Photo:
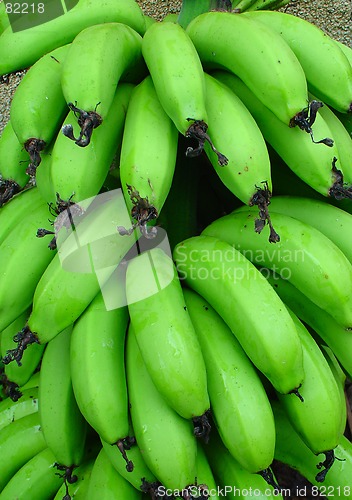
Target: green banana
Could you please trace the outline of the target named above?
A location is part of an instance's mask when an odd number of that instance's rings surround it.
[[[306,75],[309,90],[321,100],[343,113],[352,112],[352,67],[344,53],[332,38],[314,24],[298,16],[289,13],[268,11],[263,11],[245,13],[245,16],[254,21],[262,23],[285,40],[297,57]]]
[[[263,500],[267,499],[282,498],[275,480],[273,484],[269,485],[266,479],[258,474],[249,472],[239,464],[227,449],[221,440],[218,434],[214,432],[211,436],[208,444],[204,448],[209,463],[215,476],[217,477],[219,485],[218,492],[220,497],[237,497],[241,498],[254,497]]]
[[[22,391],[26,391],[28,389],[37,388],[39,387],[40,371],[38,371],[34,373],[30,378],[21,388]]]
[[[3,32],[0,42],[0,76],[32,65],[42,56],[52,50],[65,44],[72,42],[76,35],[86,28],[90,26],[102,23],[115,22],[125,23],[142,35],[145,31],[145,22],[142,11],[135,0],[119,0],[118,4],[113,0],[80,0],[75,7],[68,12],[53,19],[24,30],[13,32],[10,26]]]
[[[170,407],[154,385],[145,365],[131,324],[127,336],[126,358],[127,376],[131,418],[137,441],[147,466],[155,475],[165,488],[173,490],[182,490],[194,483],[197,472],[196,462],[197,444],[193,431],[193,427],[190,421],[183,418]]]
[[[316,470],[321,468],[319,463],[317,463],[317,457],[304,443],[291,424],[284,410],[278,401],[272,401],[272,405],[275,419],[276,435],[276,441],[275,458],[297,470],[314,485],[312,491],[316,496],[323,495],[330,495],[334,498],[352,498],[351,485],[352,463],[352,446],[350,441],[342,435],[336,448],[335,453],[339,460],[336,460],[321,484],[319,472]]]
[[[229,86],[232,90],[245,104],[255,119],[266,140],[280,156],[294,173],[315,190],[325,196],[347,197],[351,196],[344,185],[342,172],[336,169],[334,158],[339,159],[337,145],[330,142],[330,149],[323,144],[313,144],[308,135],[302,135],[298,129],[286,127],[254,94],[237,76],[223,71],[217,71],[212,74],[219,80]],[[314,123],[315,135],[329,139],[331,132],[327,124],[318,112]]]
[[[64,224],[62,228],[65,239],[58,252],[52,260],[40,279],[35,291],[33,299],[33,308],[26,325],[16,337],[18,347],[9,351],[5,357],[8,364],[15,359],[18,364],[25,349],[32,343],[37,342],[44,344],[48,342],[64,329],[74,323],[97,294],[103,285],[111,275],[122,258],[135,242],[135,237],[119,236],[116,230],[116,225],[129,225],[130,220],[122,197],[113,192],[101,194],[96,204],[92,203],[81,218],[77,217],[74,221],[75,230],[67,236]]]
[[[19,401],[14,402],[9,398],[1,402],[0,403],[0,430],[15,421],[30,414],[34,413],[38,411],[38,388],[32,388],[22,392],[22,395]]]
[[[338,40],[334,39],[335,42],[345,55],[348,60],[350,65],[352,66],[352,48],[345,43],[342,42]]]
[[[168,195],[171,185],[175,168],[178,139],[178,131],[171,120],[162,107],[156,94],[152,79],[149,75],[135,88],[132,94],[127,113],[123,134],[120,159],[120,179],[129,211],[133,210],[133,205],[130,195],[131,188],[138,193],[142,198],[146,198],[151,205],[147,212],[147,220],[150,215],[157,216],[160,212]],[[137,214],[141,229],[146,222],[142,214]]]
[[[14,195],[20,191],[28,184],[29,178],[25,170],[28,163],[28,156],[19,141],[13,129],[11,121],[8,121],[4,128],[0,137],[0,208],[14,196]]]
[[[55,457],[49,448],[46,448],[29,460],[9,481],[1,493],[1,498],[5,500],[12,500],[16,498],[18,500],[26,500],[30,498],[43,499],[49,499],[55,494],[62,483],[62,480],[55,471]]]
[[[117,86],[120,80],[132,70],[140,67],[144,68],[141,51],[142,37],[133,29],[123,23],[104,23],[91,26],[81,31],[72,42],[63,66],[61,76],[61,87],[67,103],[74,115],[69,117],[77,121],[79,126],[79,136],[75,135],[72,124],[63,125],[62,132],[79,146],[84,147],[90,143],[93,130],[99,126],[107,116],[113,102]],[[90,51],[85,49],[91,44]]]
[[[215,500],[219,500],[218,487],[211,468],[207,457],[202,444],[198,441],[197,448],[197,460],[196,464],[197,468],[197,483],[191,490],[191,494],[193,488],[195,495],[197,492],[201,499],[201,495],[202,491],[205,498],[209,498]],[[206,496],[208,493],[208,497]]]
[[[209,75],[205,74],[206,90],[206,105],[208,117],[209,133],[213,140],[216,148],[226,153],[229,163],[225,166],[218,166],[217,156],[209,145],[205,143],[205,151],[217,174],[228,189],[244,203],[249,205],[258,204],[258,199],[262,201],[264,196],[259,195],[264,192],[264,186],[271,194],[272,188],[269,154],[262,134],[250,112],[236,95],[226,86]]]
[[[39,366],[44,350],[44,346],[35,343],[31,348],[24,353],[20,366],[14,363],[5,365],[4,370],[6,376],[8,380],[20,387],[24,386],[30,379]],[[25,324],[30,314],[30,310],[27,310],[21,314],[6,328],[1,332],[0,339],[0,351],[2,356],[5,356],[7,351],[15,346],[13,338],[19,330],[21,330]]]
[[[207,433],[207,414],[210,405],[207,387],[207,380],[206,369],[199,341],[186,308],[181,286],[172,260],[161,248],[155,248],[129,261],[126,274],[126,294],[131,323],[142,356],[153,383],[171,407],[183,417],[189,419],[193,419],[196,433]]]
[[[334,376],[324,356],[315,341],[294,313],[290,312],[301,340],[303,352],[303,366],[305,374],[300,390],[303,402],[292,395],[277,395],[293,426],[310,449],[316,454],[325,453],[326,460],[320,474],[322,482],[326,474],[334,463],[334,450],[338,444],[341,434],[341,396]]]
[[[206,366],[209,396],[211,404],[212,414],[223,443],[243,468],[250,472],[266,474],[274,458],[275,438],[274,421],[270,404],[261,381],[254,367],[227,325],[206,300],[191,290],[184,288],[184,294],[186,305],[200,342]]]
[[[5,3],[4,1],[0,3],[0,36],[10,24],[9,18],[7,13],[6,10],[6,1]]]
[[[36,184],[46,197],[46,201],[52,203],[56,202],[56,193],[59,193],[61,200],[72,200],[77,203],[97,195],[100,190],[107,175],[119,143],[121,143],[126,112],[133,85],[125,83],[120,83],[117,88],[108,113],[102,124],[92,137],[90,148],[79,148],[62,134],[58,134],[49,157],[47,165],[42,166],[47,169],[47,173],[40,171],[40,176]],[[75,121],[74,114],[71,110],[64,123]],[[79,126],[75,124],[74,128],[75,134]]]
[[[312,123],[308,116],[307,103],[308,99],[306,79],[302,68],[294,53],[282,38],[261,23],[256,22],[243,15],[226,12],[208,12],[200,15],[190,23],[186,30],[194,45],[205,68],[223,67],[239,76],[258,98],[266,106],[273,112],[275,116],[288,126],[298,126],[309,131]],[[242,42],[246,38],[252,40],[244,52]]]
[[[346,373],[352,378],[352,336],[350,331],[348,331],[340,325],[324,310],[318,307],[288,281],[269,273],[264,269],[263,271],[268,280],[285,304],[290,307],[297,316],[314,330],[332,350]]]
[[[40,425],[39,416],[38,412],[25,416],[11,423],[0,431],[0,493],[14,474],[29,460],[37,453],[46,448],[46,443]]]
[[[0,208],[0,246],[6,237],[14,230],[16,230],[17,226],[26,214],[34,209],[39,205],[44,205],[44,201],[42,198],[40,193],[36,187],[31,187],[20,192],[11,198],[11,203],[7,203]]]
[[[57,490],[56,494],[53,498],[53,500],[64,500],[73,498],[76,500],[86,500],[87,498],[90,481],[95,459],[95,457],[91,458],[87,458],[75,471],[74,482],[70,483],[69,484],[65,483]],[[104,492],[100,491],[100,495]]]
[[[49,212],[48,208],[45,204],[41,204],[23,216],[14,231],[11,232],[3,242],[0,248],[0,332],[4,329],[31,305],[35,289],[43,273],[54,256],[54,252],[49,251],[36,236],[37,227],[43,227],[47,221]]]
[[[35,171],[41,160],[40,152],[53,140],[61,125],[66,113],[66,104],[61,86],[61,74],[64,62],[69,50],[70,45],[68,44],[44,55],[30,68],[21,81],[14,94],[10,109],[10,117],[13,129],[20,143],[28,153],[30,162],[26,171],[30,176],[35,176]]]
[[[272,223],[280,235],[281,239],[273,249],[268,241],[257,235],[254,230],[256,215],[252,209],[238,210],[215,221],[206,228],[202,234],[215,237],[225,241],[244,254],[251,262],[273,270],[289,281],[317,305],[327,311],[339,323],[346,328],[352,327],[352,266],[348,259],[334,243],[316,228],[287,215],[276,213],[271,214]]]
[[[47,445],[55,456],[55,461],[67,469],[67,479],[71,476],[73,469],[82,463],[84,452],[86,433],[86,423],[78,407],[73,390],[72,385],[70,362],[70,346],[72,327],[68,327],[49,342],[45,350],[40,371],[39,396],[39,413],[41,426]]]
[[[100,497],[103,500],[111,500],[125,498],[131,500],[137,500],[142,498],[142,493],[136,489],[125,479],[119,474],[113,466],[104,448],[102,448],[95,461],[93,466],[87,492],[87,500],[95,500]]]
[[[352,230],[352,215],[339,208],[319,200],[305,197],[295,196],[273,196],[270,201],[270,210],[274,213],[280,213],[297,219],[313,227],[318,230],[330,239],[346,256],[352,264],[352,249],[349,241],[346,237]]]
[[[187,239],[176,246],[173,255],[181,280],[208,301],[233,332],[244,350],[254,364],[271,382],[277,390],[283,393],[296,392],[304,377],[301,344],[293,322],[282,302],[265,281],[253,264],[231,245],[213,237],[204,235]]]
[[[128,449],[129,443],[128,399],[125,373],[124,352],[125,338],[128,321],[128,314],[127,307],[119,307],[108,310],[103,297],[117,297],[117,294],[121,295],[122,290],[116,288],[116,282],[119,278],[114,274],[104,287],[101,294],[99,293],[75,323],[72,334],[70,352],[73,389],[78,406],[87,421],[100,437],[111,445],[116,445],[125,458],[127,469],[133,468],[133,464],[128,459],[124,450]],[[104,386],[102,391],[102,381]]]

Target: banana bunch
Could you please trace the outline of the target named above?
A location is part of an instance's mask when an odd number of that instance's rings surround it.
[[[0,496],[5,499],[134,498],[218,498],[232,496],[284,497],[277,461],[297,470],[311,483],[314,493],[351,498],[352,456],[345,391],[352,377],[352,250],[349,236],[352,229],[352,50],[329,37],[310,23],[278,10],[288,0],[184,0],[180,14],[158,22],[146,17],[135,0],[79,0],[75,6],[54,19],[20,30],[10,4],[0,3],[0,75],[30,67],[14,94],[8,122],[0,138]]]

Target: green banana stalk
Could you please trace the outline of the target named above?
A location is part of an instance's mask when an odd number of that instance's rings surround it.
[[[128,331],[126,354],[127,378],[132,423],[136,438],[147,466],[162,484],[165,488],[173,490],[182,490],[194,483],[197,475],[196,457],[197,453],[197,442],[193,432],[192,422],[183,418],[170,407],[154,385],[145,365],[131,324]]]
[[[10,26],[3,32],[0,42],[0,76],[9,73],[32,66],[40,57],[52,50],[70,42],[84,29],[93,25],[110,22],[118,22],[126,24],[142,35],[145,31],[145,22],[141,8],[134,0],[119,0],[118,4],[113,0],[80,0],[70,11],[49,21],[34,26],[28,29],[13,32]]]
[[[352,266],[348,259],[334,243],[317,229],[294,218],[283,214],[271,213],[271,220],[281,238],[280,242],[276,243],[274,251],[266,239],[257,235],[253,228],[257,225],[255,212],[251,209],[243,210],[238,210],[215,221],[206,228],[202,234],[215,237],[225,241],[244,254],[251,262],[271,269],[289,281],[317,305],[327,311],[339,323],[346,328],[352,327]]]
[[[62,479],[55,471],[55,457],[49,448],[46,448],[29,460],[10,480],[2,491],[0,496],[5,500],[12,500],[15,498],[19,500],[26,500],[29,498],[52,498],[62,483]]]
[[[214,237],[203,235],[187,239],[176,246],[173,255],[180,278],[184,283],[202,296],[211,305],[227,324],[252,362],[271,382],[278,391],[283,393],[296,392],[304,377],[301,344],[292,319],[272,288],[270,289],[260,273],[253,264],[231,245]],[[285,337],[281,334],[285,330]]]
[[[155,248],[129,261],[126,274],[126,294],[131,323],[143,359],[154,385],[170,406],[184,418],[193,419],[196,433],[208,433],[207,413],[210,405],[207,387],[207,380],[206,369],[199,341],[186,308],[181,286],[172,260],[161,248]]]
[[[62,129],[63,134],[82,147],[88,146],[94,129],[100,126],[107,116],[112,105],[119,81],[137,68],[141,68],[141,73],[144,73],[144,64],[141,52],[142,37],[133,29],[123,23],[104,23],[91,26],[81,31],[72,42],[63,66],[61,76],[61,84],[63,93],[69,108],[73,112],[69,117],[78,123],[79,135],[75,134],[72,124],[65,124]],[[87,52],[86,47],[91,43],[91,49]]]
[[[227,325],[206,300],[191,290],[184,288],[184,294],[186,305],[200,342],[206,366],[209,397],[211,404],[212,414],[223,443],[242,467],[253,473],[267,474],[274,457],[275,439],[274,421],[270,404],[262,383],[254,367],[231,331]]]

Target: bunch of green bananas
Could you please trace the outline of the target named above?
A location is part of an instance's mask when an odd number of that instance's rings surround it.
[[[0,138],[0,375],[0,495],[2,499],[97,499],[219,498],[226,496],[283,497],[274,467],[277,460],[298,471],[312,484],[313,494],[351,498],[352,444],[346,437],[347,409],[344,389],[352,374],[352,249],[348,234],[352,229],[352,128],[352,50],[339,43],[308,22],[275,9],[289,2],[273,0],[203,1],[184,0],[180,15],[157,22],[145,16],[135,0],[80,0],[75,7],[56,19],[21,31],[13,31],[8,21],[9,4],[0,3],[0,76],[30,66],[14,95],[9,120]]]

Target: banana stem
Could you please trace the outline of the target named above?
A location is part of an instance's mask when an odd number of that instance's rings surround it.
[[[5,374],[6,373],[2,373],[0,377],[0,383],[3,387],[3,391],[5,395],[15,402],[19,400],[22,396],[22,392],[19,390],[19,386],[15,382],[11,382]]]
[[[252,197],[249,203],[249,206],[258,206],[259,212],[259,218],[255,218],[255,230],[259,235],[264,228],[266,224],[270,227],[270,232],[268,241],[271,243],[276,243],[280,241],[280,237],[272,225],[271,218],[269,213],[268,206],[270,203],[271,193],[268,187],[267,181],[263,181],[264,189],[260,188],[256,186],[257,190]]]
[[[24,147],[28,153],[30,158],[30,163],[27,168],[26,171],[27,174],[32,177],[35,177],[36,170],[41,162],[41,158],[40,153],[46,146],[46,141],[36,138],[30,138],[25,142]]]
[[[337,169],[336,164],[338,158],[334,157],[332,163],[332,170],[335,180],[332,186],[329,191],[329,195],[337,200],[348,199],[352,199],[352,186],[348,186],[344,183],[343,179],[343,175],[341,170]]]
[[[134,437],[131,437],[127,436],[126,438],[120,439],[116,442],[116,445],[126,463],[126,468],[127,472],[132,472],[134,468],[134,465],[132,461],[128,459],[126,452],[126,450],[130,450],[131,446],[136,444],[136,441]]]
[[[325,460],[317,465],[317,468],[320,469],[325,468],[319,472],[316,476],[315,478],[317,482],[323,482],[325,479],[327,472],[329,471],[333,464],[335,460],[334,450],[329,450],[325,452],[323,452],[325,456]]]
[[[21,360],[24,352],[28,346],[34,343],[39,343],[39,340],[35,333],[33,333],[27,325],[22,330],[15,335],[13,339],[17,344],[17,347],[13,349],[7,351],[6,355],[3,357],[2,362],[6,365],[13,361],[16,361],[17,365],[20,366],[22,365]]]
[[[62,131],[64,135],[75,142],[75,144],[81,147],[87,147],[90,143],[92,134],[94,129],[98,127],[103,121],[101,116],[95,111],[86,111],[79,108],[72,103],[68,103],[68,106],[74,113],[78,118],[78,124],[81,130],[78,138],[75,137],[73,131],[73,126],[69,124],[63,126]]]
[[[188,147],[186,151],[186,157],[196,157],[200,155],[203,151],[205,142],[208,142],[210,146],[217,156],[218,158],[218,164],[221,166],[225,166],[229,163],[227,157],[217,150],[211,140],[211,139],[207,133],[208,125],[204,121],[200,120],[195,120],[192,118],[187,118],[188,121],[194,120],[193,122],[187,130],[185,134],[185,138],[193,138],[197,140],[198,144],[197,148]]]
[[[1,180],[0,183],[0,207],[2,206],[8,201],[17,193],[21,190],[20,186],[15,181],[9,180]]]
[[[201,439],[207,444],[209,440],[211,428],[210,418],[211,418],[210,410],[207,410],[204,414],[198,417],[193,417],[194,430],[194,434],[196,437]]]

